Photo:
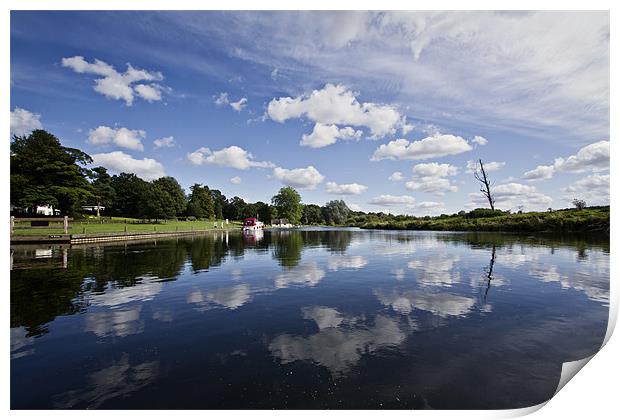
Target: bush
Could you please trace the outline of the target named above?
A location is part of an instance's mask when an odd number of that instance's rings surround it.
[[[491,217],[504,216],[506,213],[500,210],[494,210],[482,208],[477,208],[465,214],[465,217],[474,219],[481,218],[487,218]]]

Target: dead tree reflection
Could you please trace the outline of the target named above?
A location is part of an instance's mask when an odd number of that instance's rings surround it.
[[[493,275],[494,266],[496,258],[496,245],[492,245],[492,249],[490,262],[488,266],[485,270],[483,288],[484,286],[484,293],[482,297],[482,304],[486,304],[487,297],[491,286],[492,285]]]

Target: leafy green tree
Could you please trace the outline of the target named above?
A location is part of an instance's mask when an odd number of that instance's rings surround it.
[[[58,138],[44,130],[34,130],[29,136],[14,136],[10,148],[10,196],[12,204],[17,206],[36,210],[37,206],[48,205],[60,209],[61,214],[79,214],[81,204],[92,196],[92,188],[87,178],[89,171],[81,165],[87,165],[92,162],[92,158],[81,150],[62,146]]]
[[[259,206],[255,203],[246,203],[244,207],[242,212],[241,219],[242,219],[259,216],[259,220],[260,218],[259,214],[258,209],[259,211]]]
[[[236,196],[228,200],[224,208],[224,217],[233,220],[239,220],[243,219],[246,213],[246,207],[247,205],[244,200],[237,196]],[[249,217],[256,217],[254,215]]]
[[[143,199],[142,215],[147,218],[159,220],[160,219],[170,219],[175,217],[175,203],[173,198],[165,188],[161,184],[154,182],[150,182],[147,187]]]
[[[93,180],[92,184],[94,201],[97,207],[97,216],[100,216],[99,206],[104,206],[108,212],[115,198],[115,191],[112,185],[112,178],[104,167],[97,167],[93,169],[92,168]]]
[[[577,210],[582,210],[586,208],[586,203],[584,200],[575,198],[575,199],[572,200],[572,204],[574,205]]]
[[[178,216],[184,213],[187,206],[187,202],[184,190],[175,178],[169,176],[167,177],[162,177],[152,182],[157,185],[164,190],[169,194],[172,200],[173,204],[174,216]]]
[[[215,218],[220,220],[224,218],[224,209],[227,203],[226,197],[218,190],[210,190],[211,195],[214,205]]]
[[[303,206],[301,203],[301,196],[293,187],[282,187],[276,195],[272,197],[272,203],[276,208],[278,216],[279,217],[288,219],[290,223],[296,224],[300,222],[303,211]]]
[[[325,205],[322,209],[323,217],[327,223],[334,224],[341,224],[345,223],[348,217],[350,210],[346,204],[343,200],[332,200],[325,204]]]
[[[112,213],[119,216],[140,218],[145,216],[145,202],[148,198],[149,183],[143,180],[134,174],[124,173],[112,177],[111,185],[115,192],[115,195],[112,206]]]
[[[214,206],[211,193],[208,188],[199,184],[195,184],[190,187],[191,192],[189,198],[187,210],[188,215],[198,218],[214,218]]]
[[[321,207],[315,204],[307,204],[309,205],[304,205],[303,209],[303,213],[302,220],[305,224],[320,224],[324,222],[321,210]]]
[[[260,220],[266,223],[270,223],[271,219],[274,218],[275,212],[275,208],[268,204],[260,201],[255,204],[256,208],[256,212],[258,213],[259,220]]]

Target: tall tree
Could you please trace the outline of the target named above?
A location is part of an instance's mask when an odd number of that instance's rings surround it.
[[[175,217],[175,205],[173,197],[169,193],[161,184],[154,182],[150,182],[147,187],[143,199],[143,205],[141,211],[141,213],[144,217],[157,220],[162,219],[170,219]]]
[[[29,136],[14,136],[10,148],[10,196],[12,204],[21,207],[34,209],[38,206],[48,205],[60,209],[62,214],[77,214],[80,210],[80,206],[84,201],[92,196],[92,188],[87,178],[89,171],[81,165],[87,165],[92,162],[92,158],[81,150],[62,146],[58,138],[44,130],[34,130]]]
[[[224,209],[226,205],[227,201],[226,197],[218,190],[210,190],[210,191],[214,206],[215,218],[220,220],[224,218]]]
[[[190,193],[187,211],[189,215],[199,218],[214,218],[214,208],[212,196],[208,188],[199,184],[195,184],[190,187],[191,193]]]
[[[255,202],[259,219],[260,220],[269,224],[275,213],[275,208],[266,203],[260,201],[256,203]]]
[[[282,187],[276,195],[272,197],[272,203],[276,208],[277,213],[279,217],[288,219],[290,223],[294,224],[299,223],[302,216],[303,206],[301,203],[301,197],[295,189],[291,187]]]
[[[324,222],[321,207],[315,204],[307,204],[309,205],[304,205],[303,209],[303,213],[302,220],[304,224],[319,224]]]
[[[474,176],[476,180],[480,182],[480,190],[487,199],[490,205],[491,210],[495,210],[494,206],[495,200],[492,194],[491,189],[492,184],[490,181],[484,168],[482,160],[480,159],[474,172]]]
[[[112,213],[119,216],[143,218],[145,214],[144,210],[148,193],[149,183],[148,183],[132,173],[123,173],[113,176],[111,184],[115,191],[115,195],[112,206]]]
[[[325,205],[322,209],[323,217],[327,223],[334,224],[341,224],[345,223],[347,219],[350,212],[349,208],[343,200],[332,200],[325,204]]]
[[[187,207],[187,203],[184,190],[175,178],[169,176],[167,177],[162,177],[152,182],[157,185],[168,193],[172,199],[174,216],[178,216],[184,213]]]
[[[227,200],[225,207],[224,208],[224,217],[233,220],[241,220],[246,214],[246,207],[247,205],[244,200],[237,196]],[[255,214],[250,216],[251,217],[255,217]]]
[[[97,167],[92,169],[93,182],[92,182],[94,202],[97,207],[97,216],[100,217],[100,207],[103,206],[109,211],[115,197],[115,192],[112,183],[112,178],[104,167]]]

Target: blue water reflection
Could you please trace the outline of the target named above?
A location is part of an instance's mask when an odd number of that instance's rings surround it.
[[[11,408],[518,408],[542,402],[553,395],[563,362],[588,356],[599,348],[606,331],[609,301],[609,238],[568,236],[524,236],[501,234],[366,231],[353,229],[313,229],[269,232],[254,237],[235,232],[152,241],[67,247],[13,247],[11,279]]]

